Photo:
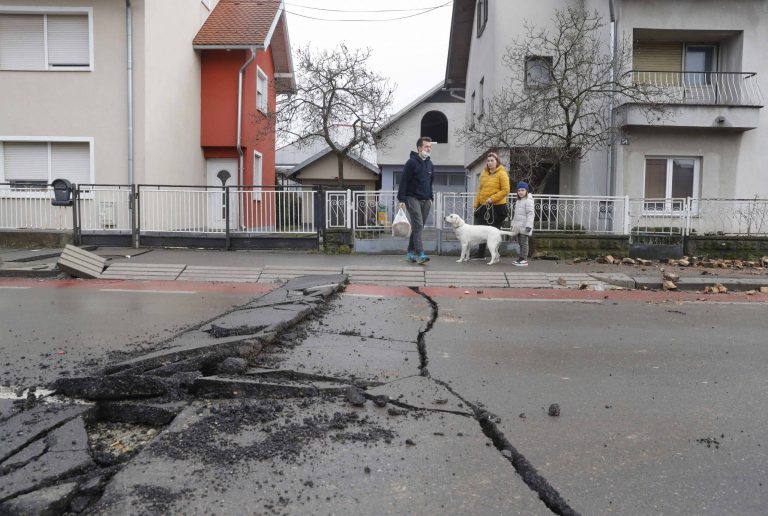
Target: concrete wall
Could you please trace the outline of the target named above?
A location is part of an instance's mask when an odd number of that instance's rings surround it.
[[[125,2],[121,0],[59,0],[55,2],[45,2],[25,0],[0,0],[1,5],[29,6],[91,7],[93,15],[93,71],[0,71],[0,136],[71,137],[94,137],[94,157],[95,181],[101,183],[127,182],[127,121],[126,96],[127,91]]]
[[[674,129],[644,128],[633,130],[630,134],[630,144],[617,147],[617,190],[631,197],[642,197],[644,188],[645,156],[701,157],[700,182],[701,198],[721,197],[728,198],[751,196],[742,191],[734,180],[740,166],[740,149],[743,137],[740,133],[713,132],[708,130],[688,130],[683,132]]]
[[[144,122],[139,136],[144,140],[145,162],[136,175],[137,182],[168,184],[205,184],[205,167],[200,142],[200,56],[192,47],[192,40],[210,13],[200,0],[165,0],[161,2],[146,1],[143,13],[144,35],[147,44],[135,58],[144,61],[145,81],[139,82],[144,94]]]

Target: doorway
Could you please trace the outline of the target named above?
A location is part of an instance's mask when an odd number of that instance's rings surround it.
[[[207,174],[207,187],[228,187],[236,186],[237,168],[238,159],[228,158],[212,158],[206,160]],[[210,189],[207,193],[208,228],[219,230],[226,228],[226,191]],[[230,192],[229,215],[230,227],[234,227],[237,220],[238,207],[236,192]]]

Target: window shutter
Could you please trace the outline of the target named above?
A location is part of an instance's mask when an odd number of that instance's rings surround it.
[[[6,182],[17,181],[41,181],[48,182],[48,143],[4,142],[4,179]]]
[[[59,178],[68,179],[70,182],[80,184],[87,184],[91,183],[90,172],[90,155],[88,143],[61,143],[55,142],[51,144],[51,180]]]
[[[39,70],[45,68],[45,53],[43,15],[36,15],[0,14],[0,70]]]
[[[48,15],[47,27],[48,31],[48,62],[50,66],[90,66],[88,15]]]
[[[633,70],[673,72],[680,72],[682,69],[682,44],[674,42],[673,43],[661,42],[644,42],[640,43],[636,43],[633,48]]]

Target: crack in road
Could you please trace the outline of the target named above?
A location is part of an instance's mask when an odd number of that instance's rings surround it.
[[[438,318],[439,308],[436,301],[417,287],[410,287],[412,291],[424,298],[429,304],[431,308],[431,316],[424,329],[419,331],[417,338],[417,345],[420,359],[419,374],[445,388],[472,409],[472,415],[479,424],[483,432],[492,442],[496,448],[512,465],[528,487],[535,492],[545,505],[555,514],[562,516],[576,516],[580,515],[563,498],[559,493],[513,445],[508,440],[501,429],[491,419],[491,415],[477,404],[469,401],[453,389],[447,382],[431,376],[428,369],[428,357],[426,341],[426,335],[433,327]]]

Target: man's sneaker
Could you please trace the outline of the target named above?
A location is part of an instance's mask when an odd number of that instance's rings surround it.
[[[417,262],[417,256],[412,252],[408,252],[406,258],[407,261],[410,262]]]
[[[430,259],[425,253],[421,253],[418,258],[417,261],[418,264],[422,264],[427,263]]]
[[[519,258],[511,263],[513,263],[513,265],[523,267],[528,266],[528,261],[524,259],[520,258]]]

